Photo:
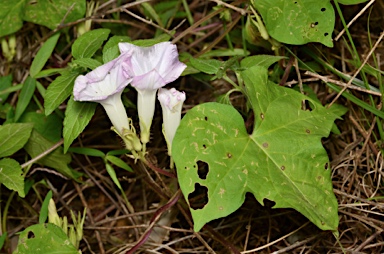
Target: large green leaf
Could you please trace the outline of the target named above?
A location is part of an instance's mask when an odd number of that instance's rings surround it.
[[[335,19],[335,15],[333,7],[329,0],[253,0],[253,4],[261,15],[264,21],[268,33],[275,39],[281,42],[289,44],[300,45],[311,42],[319,42],[329,47],[333,47],[332,34],[334,27]]]
[[[33,126],[33,124],[27,123],[14,123],[10,124],[0,126],[0,157],[4,157],[9,156],[13,154],[23,147],[30,137]]]
[[[20,197],[25,197],[24,188],[24,178],[22,175],[23,173],[20,164],[16,161],[12,159],[8,158],[5,158],[0,160],[0,183],[5,185],[7,188],[12,190],[17,191]]]
[[[74,82],[77,77],[80,73],[76,70],[68,70],[64,72],[51,83],[46,91],[44,99],[45,114],[48,115],[52,113],[61,103],[71,95],[73,88]]]
[[[309,98],[295,91],[268,82],[267,69],[257,66],[242,72],[248,96],[255,115],[255,126],[251,136],[247,133],[242,116],[231,106],[215,103],[200,104],[188,112],[182,120],[173,142],[173,155],[182,192],[187,199],[197,192],[206,189],[208,200],[203,208],[190,207],[194,223],[194,228],[197,232],[208,221],[226,216],[238,209],[243,202],[247,192],[252,192],[262,205],[265,198],[275,202],[275,208],[293,208],[300,212],[320,228],[324,230],[336,230],[338,225],[337,201],[333,193],[327,154],[321,143],[321,138],[328,136],[336,116]],[[301,109],[302,100],[308,100],[314,107],[311,111]],[[209,167],[208,173],[204,172],[204,163]]]
[[[73,100],[73,96],[71,96],[67,106],[65,114],[63,134],[64,140],[64,152],[66,152],[73,141],[84,129],[88,124],[94,114],[97,104],[98,103],[86,102],[78,102]]]
[[[37,162],[48,167],[56,169],[57,171],[66,176],[78,181],[78,178],[81,174],[71,168],[67,165],[71,162],[71,158],[70,154],[64,154],[62,147],[59,147],[39,160]],[[46,139],[36,131],[32,131],[30,138],[24,148],[31,157],[34,158],[46,151],[55,145],[55,143],[50,141]]]
[[[75,247],[61,228],[55,225],[50,223],[44,224],[38,224],[30,226],[20,233],[18,245],[16,250],[14,254],[75,254],[79,253]]]
[[[23,23],[22,16],[23,16],[24,8],[26,0],[2,0],[1,2],[0,15],[0,38],[6,35],[8,35],[16,32],[22,27]]]
[[[26,21],[45,26],[51,29],[55,29],[57,27],[62,23],[63,24],[77,20],[84,17],[86,9],[86,0],[64,0],[66,1],[58,0],[39,0],[37,1],[30,1],[25,7],[25,14],[23,18]]]

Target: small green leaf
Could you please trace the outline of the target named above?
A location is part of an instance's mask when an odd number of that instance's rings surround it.
[[[97,104],[98,103],[86,102],[78,102],[73,100],[73,96],[69,99],[65,113],[63,134],[64,140],[64,151],[65,153],[73,141],[84,129],[88,124],[94,114]]]
[[[52,190],[50,190],[45,197],[42,205],[40,210],[39,219],[39,223],[41,224],[45,223],[48,217],[48,208],[49,202],[52,197]]]
[[[91,70],[93,70],[102,65],[100,62],[94,59],[90,58],[83,58],[79,59],[73,60],[73,63],[85,68],[87,68]]]
[[[89,31],[85,33],[81,36],[73,43],[72,48],[72,53],[73,57],[77,59],[86,58],[91,58],[101,46],[106,39],[108,38],[110,31],[111,30],[107,29],[101,28],[103,29],[98,29]]]
[[[34,78],[28,77],[25,82],[23,86],[19,95],[18,100],[15,111],[15,117],[14,121],[17,122],[17,121],[25,110],[30,102],[31,99],[34,93],[36,86],[36,81]]]
[[[62,24],[75,21],[83,17],[84,17],[86,9],[86,0],[40,0],[38,1],[30,1],[26,4],[25,9],[25,13],[23,17],[24,20],[33,23],[48,27],[53,30]]]
[[[319,42],[329,47],[333,47],[332,34],[334,27],[335,19],[335,15],[333,7],[330,1],[297,0],[293,1],[279,0],[253,0],[252,2],[255,7],[262,17],[269,35],[278,41],[284,43],[296,45],[300,45],[312,42]]]
[[[57,77],[49,86],[46,91],[44,100],[45,114],[48,115],[52,113],[61,103],[69,97],[72,92],[73,88],[74,82],[78,75],[80,75],[80,72],[76,70],[68,70],[63,72],[61,76]]]
[[[217,74],[219,70],[223,65],[224,63],[221,61],[214,59],[204,59],[194,58],[190,58],[191,65],[198,70],[204,73],[209,74]]]
[[[62,147],[58,147],[57,149],[40,159],[37,163],[44,165],[48,167],[56,169],[58,172],[77,181],[78,181],[81,174],[73,170],[68,165],[71,161],[71,154],[64,154]],[[24,147],[24,148],[31,157],[34,158],[39,155],[51,148],[56,144],[51,142],[46,139],[36,131],[32,131],[30,138]]]
[[[12,85],[12,76],[11,74],[9,75],[0,77],[0,105],[4,103],[8,97],[9,95],[9,93],[6,93],[2,94],[1,92],[11,87]]]
[[[111,155],[107,155],[106,157],[106,161],[107,160],[117,166],[130,172],[133,172],[132,168],[125,162],[121,159],[115,156]]]
[[[20,197],[25,197],[24,188],[24,178],[22,175],[23,173],[21,167],[19,163],[13,159],[7,158],[3,158],[5,159],[0,160],[0,183],[4,184],[8,189],[12,190],[17,191]]]
[[[36,75],[41,71],[48,60],[50,58],[60,36],[60,33],[56,33],[47,40],[42,46],[37,53],[35,57],[32,62],[30,69],[30,73],[31,77],[36,78]]]
[[[78,250],[75,247],[71,242],[68,237],[61,228],[53,224],[49,223],[43,224],[36,224],[29,227],[22,231],[19,236],[19,240],[16,251],[13,254],[75,254],[79,254]]]
[[[22,17],[23,17],[25,2],[26,4],[26,0],[2,0],[1,2],[0,15],[0,38],[6,35],[12,34],[16,32],[22,27],[23,23]]]
[[[13,123],[11,124],[7,124],[0,127],[0,157],[4,157],[9,156],[13,154],[23,147],[28,140],[31,134],[33,128],[33,124],[27,123]]]
[[[65,68],[52,68],[50,69],[46,69],[41,71],[35,75],[35,78],[38,79],[40,78],[52,76],[63,72],[65,71]]]
[[[74,153],[79,154],[90,156],[99,157],[104,158],[105,157],[105,153],[97,149],[82,147],[69,147],[67,151],[70,152]]]
[[[110,164],[106,162],[106,164],[105,162],[106,169],[112,180],[121,191],[122,189],[122,188],[117,178],[116,173],[114,169]]]
[[[120,52],[118,47],[118,43],[123,42],[131,42],[131,39],[127,36],[112,36],[107,42],[103,48],[103,62],[106,63],[116,58],[120,55]]]
[[[273,64],[277,62],[282,59],[286,59],[287,57],[282,56],[264,55],[256,55],[254,56],[250,56],[245,58],[240,62],[240,66],[243,68],[250,68],[257,65],[257,66],[261,66],[267,68],[268,68]]]

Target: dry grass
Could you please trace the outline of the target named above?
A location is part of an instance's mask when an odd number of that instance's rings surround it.
[[[48,186],[36,185],[36,192],[31,192],[26,199],[14,198],[11,204],[7,223],[10,242],[4,252],[9,253],[15,246],[17,239],[16,233],[28,226],[37,223],[42,200],[50,187],[53,191],[60,215],[69,215],[69,210],[82,211],[86,206],[87,215],[81,247],[82,253],[131,253],[130,249],[137,247],[137,253],[343,253],[342,245],[346,253],[384,253],[384,226],[383,145],[379,138],[377,117],[340,97],[335,101],[349,108],[343,120],[336,121],[341,133],[323,140],[330,157],[334,190],[339,204],[340,232],[340,244],[330,232],[322,232],[299,213],[291,209],[272,209],[272,202],[266,201],[265,206],[260,205],[252,195],[247,195],[245,203],[239,210],[225,218],[214,221],[205,226],[200,233],[193,232],[191,218],[185,202],[176,188],[176,180],[123,156],[135,173],[117,170],[119,179],[135,211],[129,211],[120,193],[107,174],[102,159],[73,155],[72,168],[84,173],[84,182],[80,184],[60,177],[51,170],[39,169],[37,165],[27,177],[36,181],[45,180]],[[224,28],[218,14],[206,15],[215,3],[195,0],[188,4],[195,20],[194,26],[175,18],[173,25],[179,27],[173,39],[180,51],[197,56],[212,49],[227,47],[224,38],[229,29],[239,29],[241,16],[240,1],[231,4],[232,21]],[[18,45],[16,59],[9,65],[0,57],[0,75],[14,74],[14,83],[21,83],[26,79],[30,63],[40,44],[50,34],[46,28],[27,23],[17,35]],[[109,124],[103,111],[99,109],[90,125],[73,145],[95,148],[105,151],[122,148],[119,139],[108,130]],[[350,29],[361,58],[365,59],[371,48],[368,43],[368,35],[375,43],[382,31],[384,5],[382,1],[375,1],[371,16],[371,34],[365,32],[369,7],[352,25]],[[179,79],[179,87],[188,93],[185,111],[200,103],[216,100],[216,96],[232,89],[225,81],[203,82],[187,77]],[[132,39],[152,38],[156,29],[152,22],[137,19],[143,16],[136,6],[122,12],[120,20],[112,21],[133,26],[126,31]],[[337,93],[329,90],[320,80],[333,79],[342,82],[339,78],[325,71],[318,77],[306,75],[300,70],[299,75],[293,70],[286,81],[292,85],[299,78],[308,82],[325,105],[337,97]],[[159,168],[166,168],[169,160],[164,156],[165,144],[159,127],[161,123],[160,114],[154,118],[152,139],[148,149],[150,155],[149,160]],[[349,63],[350,57],[341,38],[332,49],[322,49],[333,59],[343,72],[353,75],[358,68]],[[99,9],[94,20],[94,28],[111,18],[110,13],[119,11],[114,1],[110,1]],[[69,46],[54,54],[47,67],[63,67],[70,61]],[[346,19],[351,20],[364,5],[344,7]],[[162,239],[156,242],[146,239],[151,228],[158,232]],[[347,89],[362,100],[369,102],[368,94],[363,91]],[[235,93],[231,98],[238,107],[244,107],[244,99]],[[378,57],[384,54],[384,45],[380,43],[374,53]],[[11,193],[2,189],[2,200],[6,200]],[[47,78],[39,81],[46,87],[52,80]],[[15,93],[9,101],[14,105],[19,94]],[[375,95],[376,107],[381,108],[380,97]],[[129,109],[127,114],[136,117],[135,110]],[[370,76],[370,82],[377,85],[378,80]],[[384,61],[379,61],[379,69],[383,70]],[[129,99],[135,102],[135,95],[128,94]],[[339,22],[335,30],[340,31],[342,27]],[[73,35],[71,23],[69,35]],[[23,159],[25,154],[16,154]]]

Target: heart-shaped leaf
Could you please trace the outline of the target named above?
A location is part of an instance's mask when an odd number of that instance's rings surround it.
[[[196,194],[206,192],[208,200],[203,207],[190,207],[194,223],[194,230],[198,231],[209,221],[226,216],[238,209],[243,202],[247,192],[252,192],[262,205],[265,198],[275,202],[275,208],[295,208],[323,230],[336,230],[338,224],[337,201],[333,193],[327,154],[321,143],[321,138],[328,135],[336,116],[314,101],[296,91],[278,86],[268,81],[266,68],[255,66],[243,72],[242,76],[246,86],[247,95],[255,115],[255,126],[252,135],[247,133],[242,116],[231,106],[215,103],[207,103],[196,106],[185,115],[181,122],[173,142],[173,155],[182,192],[187,200]],[[301,102],[306,100],[313,108],[303,111]]]

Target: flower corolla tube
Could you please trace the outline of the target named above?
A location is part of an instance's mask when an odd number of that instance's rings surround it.
[[[100,103],[105,110],[116,131],[122,136],[124,129],[130,129],[127,114],[121,99],[121,95],[124,89],[133,79],[129,72],[130,65],[128,64],[130,57],[129,51],[124,54],[122,54],[117,58],[97,68],[85,75],[81,75],[76,78],[73,92],[75,101],[91,101]]]
[[[162,108],[163,120],[163,133],[165,137],[167,144],[168,150],[168,154],[171,155],[172,147],[172,142],[175,135],[177,129],[180,123],[182,106],[186,98],[186,96],[184,92],[177,91],[174,87],[169,90],[167,89],[159,89],[158,95],[158,99],[160,103]]]
[[[141,140],[144,144],[149,142],[150,129],[155,109],[156,91],[167,84],[176,80],[187,66],[178,60],[178,53],[176,45],[169,42],[162,42],[149,47],[141,47],[128,43],[119,43],[120,52],[124,54],[130,51],[131,57],[129,62],[132,79],[131,84],[138,92],[138,113],[140,121],[140,128],[141,132],[140,136]]]

